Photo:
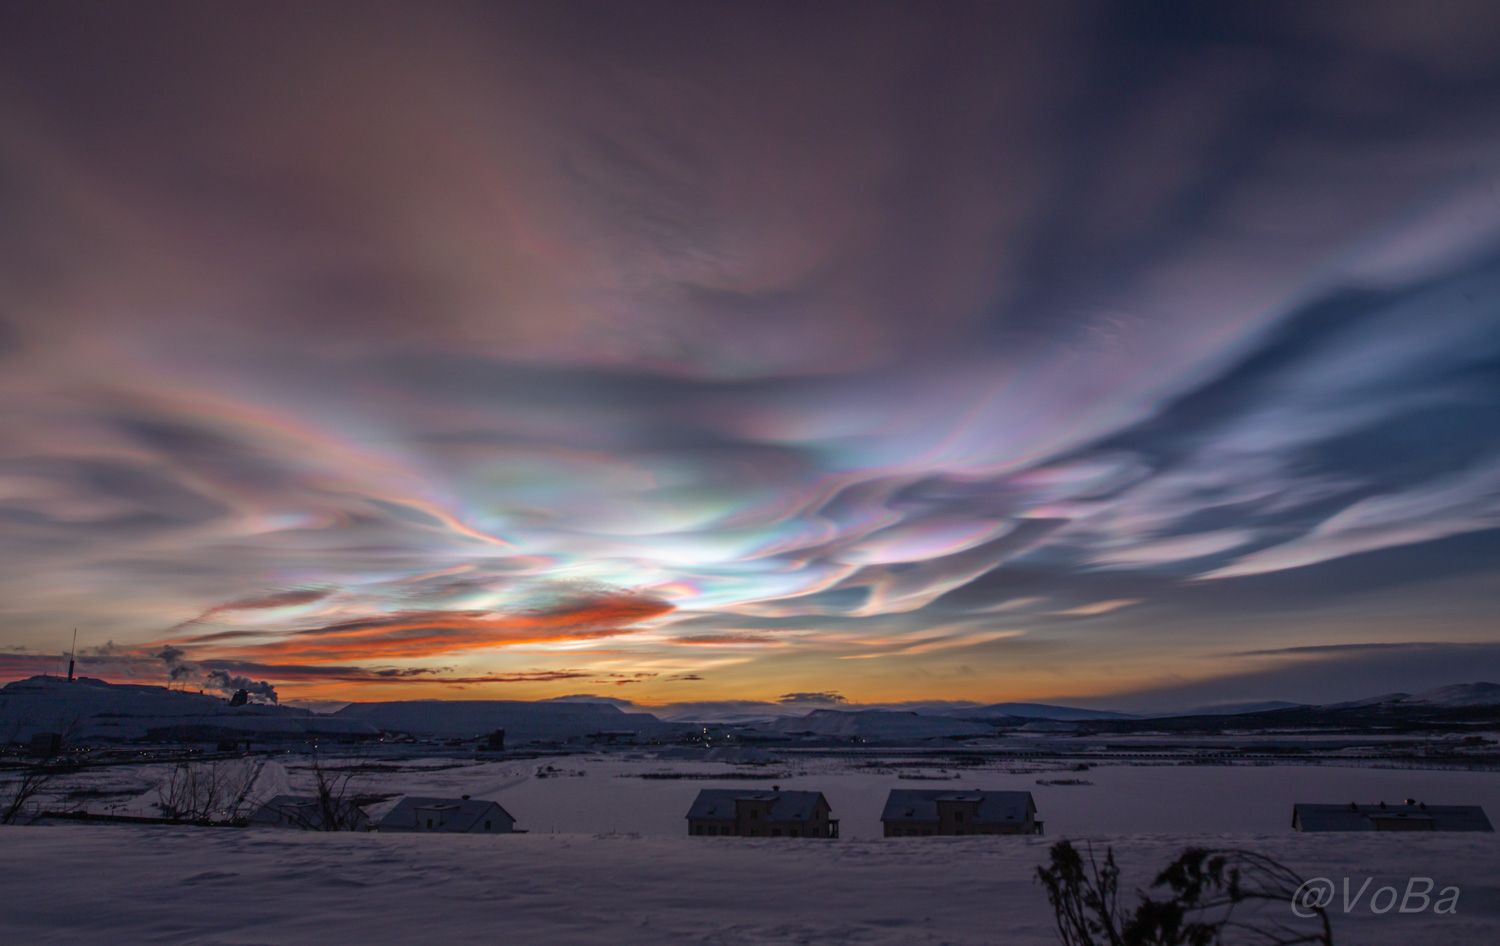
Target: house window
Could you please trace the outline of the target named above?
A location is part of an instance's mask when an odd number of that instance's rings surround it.
[[[954,812],[954,819],[956,823],[962,823],[964,820],[964,813],[960,811]]]
[[[429,830],[433,828],[433,821],[430,817],[426,821],[426,826]]]
[[[491,821],[487,819],[484,823],[484,828],[487,832],[491,830]]]

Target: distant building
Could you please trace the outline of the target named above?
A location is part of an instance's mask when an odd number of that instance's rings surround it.
[[[1494,831],[1481,806],[1428,805],[1408,799],[1402,804],[1310,804],[1300,803],[1293,806],[1292,828],[1302,832],[1375,831]]]
[[[263,805],[248,819],[248,825],[319,831],[346,830],[369,830],[369,818],[359,806],[347,801],[335,804],[331,819],[316,796],[278,795]]]
[[[493,751],[497,752],[504,751],[505,747],[506,733],[505,729],[502,728],[494,730],[485,737],[481,748],[485,751]]]
[[[839,822],[831,817],[831,809],[823,794],[815,791],[782,791],[776,786],[770,791],[752,791],[709,789],[701,790],[687,814],[690,836],[838,838]]]
[[[406,796],[378,823],[378,829],[383,832],[502,833],[515,832],[515,819],[497,802],[470,798],[466,795],[459,799]]]
[[[915,790],[897,789],[890,792],[881,818],[886,837],[1040,834],[1044,825],[1036,819],[1037,810],[1030,791],[993,791]]]

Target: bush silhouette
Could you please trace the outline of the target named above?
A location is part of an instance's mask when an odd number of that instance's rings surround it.
[[[1293,897],[1304,881],[1295,871],[1264,855],[1241,849],[1189,848],[1158,874],[1151,887],[1166,892],[1160,899],[1139,890],[1134,908],[1125,913],[1119,902],[1119,869],[1109,847],[1101,864],[1089,847],[1085,854],[1065,839],[1050,848],[1050,865],[1037,868],[1037,878],[1047,891],[1063,946],[1293,946],[1297,944],[1333,945],[1328,917],[1321,908],[1307,908],[1308,917],[1291,912]]]

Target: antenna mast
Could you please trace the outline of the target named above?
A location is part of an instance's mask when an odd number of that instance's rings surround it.
[[[68,668],[68,683],[73,682],[75,665],[76,653],[77,629],[75,628],[73,634],[73,641]]]

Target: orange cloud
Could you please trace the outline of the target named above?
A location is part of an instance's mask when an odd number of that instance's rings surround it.
[[[511,614],[464,610],[409,611],[288,631],[266,642],[231,646],[213,646],[237,638],[266,635],[264,630],[228,631],[163,642],[188,648],[193,660],[290,660],[309,664],[401,660],[518,645],[597,639],[630,633],[643,621],[671,612],[672,605],[650,596],[616,593],[570,601],[553,608]]]

